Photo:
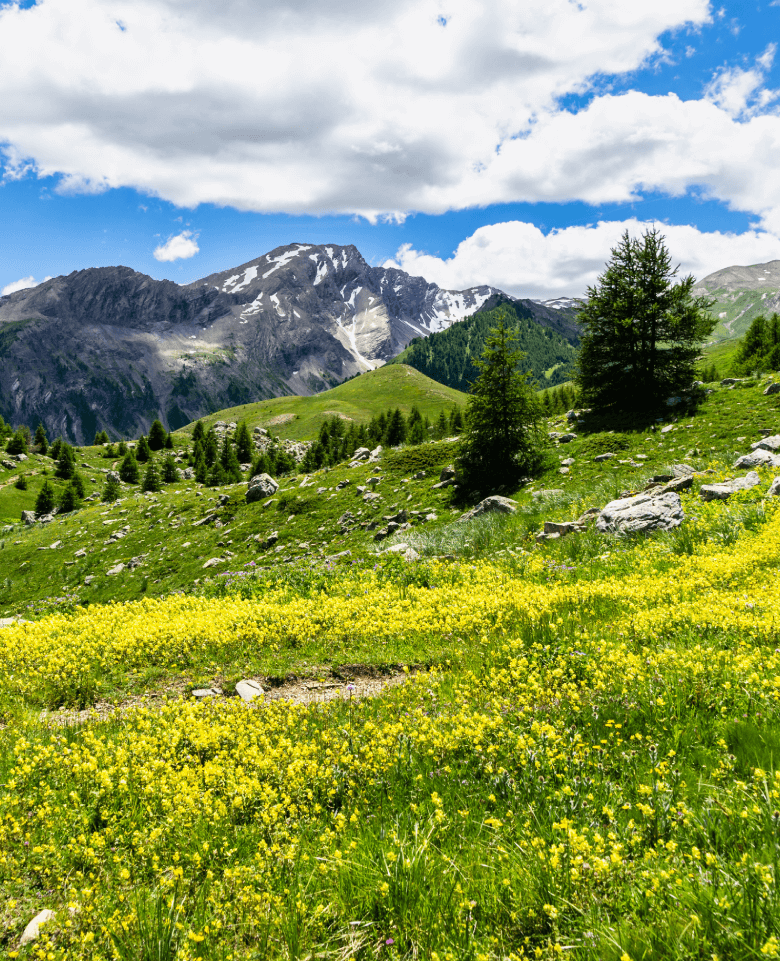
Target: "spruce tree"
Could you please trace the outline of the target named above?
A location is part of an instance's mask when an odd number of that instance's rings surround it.
[[[61,442],[55,475],[60,478],[68,480],[72,478],[76,470],[75,455],[72,447],[65,442]]]
[[[251,463],[252,460],[253,448],[252,438],[247,425],[245,421],[241,421],[236,429],[235,442],[236,452],[238,459],[241,464]]]
[[[35,511],[37,516],[39,517],[51,514],[55,506],[55,493],[49,481],[46,479],[36,499]]]
[[[168,454],[165,459],[163,465],[163,480],[167,483],[174,483],[179,480],[178,470],[174,458],[171,454]]]
[[[106,503],[111,503],[119,499],[121,492],[121,487],[119,481],[117,481],[115,477],[107,478],[102,494],[102,501]]]
[[[82,499],[85,495],[85,485],[82,476],[75,470],[73,476],[70,482],[80,499]]]
[[[674,268],[662,235],[654,228],[645,232],[641,239],[632,239],[626,231],[594,287],[588,288],[588,296],[577,316],[583,333],[576,377],[584,405],[599,411],[617,410],[652,411],[661,406],[667,397],[689,387],[695,378],[695,365],[704,339],[717,323],[708,310],[713,301],[693,295],[694,278],[689,276],[675,283],[678,268]]]
[[[481,359],[475,362],[480,373],[472,385],[467,404],[465,429],[462,435],[457,465],[464,488],[471,493],[486,493],[500,489],[515,489],[523,475],[535,472],[540,466],[545,439],[540,424],[542,412],[528,374],[520,373],[517,366],[524,356],[516,349],[514,332],[500,319],[499,326],[489,332]]]
[[[167,433],[163,424],[159,419],[155,419],[151,424],[148,437],[148,444],[151,451],[157,451],[164,449]]]
[[[171,433],[167,433],[165,441],[164,448],[172,451],[174,447],[172,435]]]
[[[215,463],[219,455],[219,445],[216,433],[213,428],[210,428],[203,440],[206,464],[210,467]]]
[[[162,487],[162,483],[159,470],[154,459],[150,457],[144,476],[142,487],[143,492],[156,492],[160,491]]]
[[[140,477],[140,469],[138,463],[135,458],[132,451],[127,451],[119,469],[120,479],[126,483],[137,484]]]
[[[208,467],[202,450],[199,450],[194,466],[195,478],[198,483],[204,484],[207,482],[208,474]]]
[[[400,445],[404,442],[406,435],[406,421],[400,409],[396,408],[392,413],[388,421],[386,430],[385,439],[386,445],[392,447]]]
[[[136,458],[139,462],[144,463],[148,462],[152,455],[151,449],[146,437],[143,434],[139,439],[136,449]]]
[[[7,443],[6,449],[9,454],[27,454],[29,450],[27,438],[23,429],[19,426]]]
[[[193,443],[199,441],[203,442],[205,435],[205,430],[202,421],[198,420],[195,424],[193,429],[192,436]]]
[[[220,463],[223,469],[226,479],[223,483],[236,483],[240,481],[242,476],[239,462],[233,445],[227,433],[223,440],[222,449],[220,455]]]
[[[48,450],[48,441],[43,423],[39,422],[35,432],[34,445],[37,452],[45,456]]]
[[[69,513],[77,509],[79,505],[80,499],[78,491],[72,480],[62,492],[59,503],[59,513]]]

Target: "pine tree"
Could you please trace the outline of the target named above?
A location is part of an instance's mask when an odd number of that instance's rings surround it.
[[[243,464],[252,462],[253,444],[249,429],[245,421],[241,421],[238,425],[235,436],[235,442],[236,452],[239,462]]]
[[[109,442],[109,436],[105,430],[101,430],[95,434],[93,446],[100,446]]]
[[[6,449],[9,454],[27,454],[29,450],[27,438],[23,429],[19,426],[7,443]]]
[[[15,488],[23,491],[28,489],[28,483],[26,475],[24,473],[20,473],[17,478],[14,484]]]
[[[473,493],[482,493],[503,488],[515,489],[522,476],[535,472],[541,463],[544,439],[540,424],[542,413],[528,374],[519,374],[518,367],[523,355],[516,348],[514,335],[500,319],[499,324],[487,337],[482,358],[475,363],[480,373],[472,385],[467,405],[465,431],[462,437],[458,465],[464,488]]]
[[[150,458],[143,478],[142,489],[145,492],[157,492],[161,490],[162,486],[159,470],[154,459]]]
[[[443,410],[440,413],[435,426],[434,432],[436,439],[442,439],[447,435],[448,425],[446,416]]]
[[[141,463],[145,463],[149,461],[152,455],[151,449],[146,437],[143,434],[139,439],[136,449],[136,459]]]
[[[219,455],[219,446],[217,436],[213,428],[210,428],[203,440],[205,458],[207,466],[211,467],[215,462]]]
[[[398,446],[404,442],[406,435],[406,422],[402,413],[398,407],[392,413],[388,421],[385,436],[385,444],[390,447]]]
[[[162,423],[159,419],[155,419],[151,424],[148,437],[148,444],[151,451],[158,451],[164,448],[167,435],[167,431]]]
[[[179,477],[178,470],[174,458],[171,454],[168,454],[165,459],[163,465],[163,480],[167,483],[174,483],[178,481]]]
[[[171,451],[174,449],[174,445],[172,435],[171,433],[167,433],[165,441],[164,448]]]
[[[222,449],[220,453],[220,463],[224,472],[226,479],[223,483],[238,483],[241,479],[241,471],[239,462],[234,448],[229,437],[226,432],[223,440]]]
[[[124,457],[128,452],[128,448],[127,443],[122,439],[117,446],[117,452],[118,456]]]
[[[195,424],[193,429],[192,436],[193,443],[199,441],[203,442],[205,435],[205,430],[202,421],[198,420]]]
[[[663,237],[655,228],[645,232],[641,239],[632,239],[626,231],[594,287],[588,288],[588,297],[577,316],[583,331],[577,376],[583,404],[598,410],[622,409],[651,411],[659,407],[667,397],[689,387],[695,378],[695,365],[703,339],[712,331],[716,322],[707,310],[713,302],[693,295],[694,278],[690,276],[674,283],[678,268],[674,268]]]
[[[78,491],[72,481],[71,481],[62,492],[59,503],[59,513],[69,513],[77,509],[79,505],[80,499]]]
[[[201,484],[205,484],[207,482],[208,474],[208,468],[203,451],[199,450],[194,466],[195,476],[196,481]]]
[[[85,485],[82,476],[75,470],[70,483],[74,488],[79,498],[83,499],[85,495]]]
[[[121,487],[119,481],[117,481],[115,477],[106,478],[106,482],[102,494],[102,501],[106,503],[111,503],[119,499],[121,492]]]
[[[126,483],[138,484],[140,476],[140,469],[138,463],[135,458],[132,451],[127,451],[119,469],[120,479]]]
[[[37,516],[39,517],[51,514],[55,506],[55,493],[49,481],[46,479],[36,499],[35,511]]]
[[[54,460],[57,460],[63,444],[64,442],[62,438],[58,437],[50,446],[48,452],[48,456]]]
[[[34,444],[36,451],[45,456],[48,450],[48,441],[43,423],[39,422],[35,433]]]
[[[207,484],[212,487],[221,486],[227,483],[228,479],[220,459],[216,459],[209,470]]]
[[[68,480],[73,477],[76,469],[75,458],[75,454],[72,447],[65,442],[61,442],[55,475],[60,478]]]

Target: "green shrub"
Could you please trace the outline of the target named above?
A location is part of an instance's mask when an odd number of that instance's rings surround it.
[[[316,495],[299,495],[292,492],[284,492],[279,498],[277,509],[280,513],[290,514],[302,514],[307,513],[315,509],[319,499]]]

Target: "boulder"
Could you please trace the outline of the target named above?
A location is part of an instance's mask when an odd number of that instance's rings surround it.
[[[780,392],[780,382],[776,382],[768,385],[763,392],[764,395],[772,395]]]
[[[106,572],[108,576],[112,576],[121,574],[125,569],[125,563],[119,563],[110,569]]]
[[[602,454],[601,454],[594,457],[594,462],[598,463],[603,462],[616,457],[616,454],[612,452],[607,452]]]
[[[34,511],[21,511],[21,519],[27,526],[33,525],[36,521],[36,515]]]
[[[668,530],[680,525],[684,517],[682,505],[679,495],[673,492],[659,494],[645,493],[612,501],[606,505],[597,517],[596,526],[599,531],[624,534],[657,530]]]
[[[267,550],[276,544],[279,538],[279,535],[277,531],[273,531],[267,535],[268,536],[261,540],[261,535],[257,535],[260,549],[263,550]]]
[[[28,456],[24,453],[20,453],[16,455],[15,454],[17,462],[24,462],[28,460]]]
[[[453,465],[448,465],[441,470],[439,482],[433,485],[433,489],[440,489],[456,485],[459,481],[459,477],[455,468]]]
[[[780,496],[780,477],[778,477],[773,480],[767,493],[768,496]]]
[[[566,444],[571,442],[577,439],[577,435],[573,433],[566,433],[558,436],[558,442],[561,444]]]
[[[18,947],[22,947],[38,939],[41,926],[52,920],[55,916],[55,912],[51,909],[45,909],[40,912],[28,923],[23,932]]]
[[[497,495],[493,495],[484,499],[472,509],[461,516],[457,522],[466,522],[485,513],[491,513],[495,512],[500,513],[511,514],[516,513],[517,507],[517,502],[508,498]]]
[[[117,471],[109,470],[106,474],[106,480],[118,483],[121,483],[121,477]]]
[[[224,562],[223,558],[217,557],[213,557],[204,562],[202,566],[204,570],[215,566]]]
[[[371,452],[368,448],[362,447],[356,450],[352,456],[351,459],[353,462],[367,460],[371,456]]]
[[[759,485],[760,481],[759,475],[755,471],[751,471],[744,477],[726,481],[711,485],[703,485],[700,490],[700,495],[703,501],[720,500],[727,500],[731,495],[740,490],[747,490]]]
[[[386,550],[384,553],[388,553],[399,554],[406,562],[413,562],[420,559],[419,553],[407,544],[403,543],[394,545]]]
[[[237,682],[235,686],[235,690],[239,697],[246,702],[250,702],[255,698],[264,694],[263,688],[257,681],[249,679]]]
[[[195,478],[195,473],[194,468],[188,466],[182,473],[182,477],[186,480],[191,480]]]
[[[246,502],[250,503],[270,497],[278,490],[279,485],[270,475],[263,473],[250,479],[246,495]]]
[[[775,434],[771,436],[764,436],[761,440],[756,442],[751,445],[751,450],[762,449],[774,453],[780,452],[780,434]]]
[[[194,698],[200,701],[209,698],[219,696],[221,695],[221,690],[214,688],[203,688],[199,689],[194,689],[191,693]]]
[[[738,469],[745,469],[763,466],[780,467],[780,455],[772,453],[767,449],[757,448],[748,453],[740,457],[735,461],[733,466]]]

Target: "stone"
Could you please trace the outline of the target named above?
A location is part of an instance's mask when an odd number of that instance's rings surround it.
[[[780,496],[780,477],[776,477],[772,482],[767,493],[767,496]]]
[[[218,500],[219,506],[223,507],[227,505],[230,501],[230,496],[226,494],[220,495]]]
[[[214,688],[204,688],[202,689],[195,689],[191,692],[193,697],[200,701],[211,697],[215,697],[221,695],[221,690]]]
[[[762,466],[780,467],[780,455],[772,453],[769,450],[758,448],[740,457],[735,461],[733,466],[738,469],[752,468]]]
[[[378,445],[375,449],[370,452],[370,460],[373,461],[377,460],[381,454],[383,450],[382,446]]]
[[[202,566],[204,570],[215,566],[219,564],[224,563],[224,559],[219,557],[212,557],[204,562]]]
[[[351,482],[347,479],[340,481],[336,486],[336,491],[341,490],[348,486]]]
[[[93,575],[89,575],[84,578],[84,583],[87,587],[88,586],[95,580],[95,576]]]
[[[377,476],[372,476],[366,480],[366,485],[373,487],[377,486],[381,481],[382,478]]]
[[[121,483],[121,477],[117,471],[109,470],[106,474],[107,481],[113,481],[111,482]]]
[[[246,503],[250,503],[268,498],[277,492],[279,485],[270,475],[263,473],[250,479],[246,495]]]
[[[776,382],[768,385],[762,394],[769,396],[780,392],[780,382]]]
[[[38,939],[41,926],[55,918],[55,912],[50,909],[45,909],[40,912],[28,923],[23,932],[19,942],[19,947],[22,947]]]
[[[677,478],[672,480],[663,486],[661,493],[676,492],[683,490],[691,489],[693,482],[693,475],[692,474]]]
[[[559,444],[566,444],[571,442],[577,439],[578,435],[571,433],[564,433],[558,439]]]
[[[50,545],[48,549],[54,550],[59,548],[63,545],[61,540],[57,540]]]
[[[720,500],[726,500],[734,493],[740,490],[747,490],[759,485],[760,481],[759,475],[755,471],[751,471],[744,477],[726,481],[711,485],[703,485],[700,489],[700,495],[703,501]]]
[[[125,563],[119,563],[113,567],[106,572],[108,576],[114,576],[123,573],[126,568]]]
[[[517,507],[517,502],[511,499],[497,495],[493,495],[484,499],[472,509],[461,516],[457,522],[466,522],[485,513],[499,513],[512,514],[516,513]]]
[[[391,546],[387,548],[384,552],[386,554],[391,553],[393,554],[398,553],[402,553],[409,549],[409,545],[405,542],[401,542]]]
[[[429,513],[425,515],[424,520],[427,522],[433,522],[438,520],[438,515],[435,513]]]
[[[604,532],[625,534],[658,530],[668,530],[680,525],[684,517],[682,505],[679,495],[673,492],[659,494],[645,493],[616,500],[607,504],[599,514],[596,521],[597,530]]]
[[[661,434],[666,434],[674,430],[674,425],[667,425],[661,429]]]
[[[594,462],[598,463],[606,461],[614,458],[618,455],[612,452],[605,452],[605,453],[598,455],[594,457]]]
[[[589,525],[593,523],[600,512],[599,508],[591,507],[586,510],[576,522],[581,527]]]
[[[17,462],[24,462],[28,460],[28,455],[27,455],[23,453],[20,453],[16,455],[15,454]]]
[[[561,536],[561,534],[557,532],[547,534],[547,533],[542,532],[536,535],[536,543],[542,543],[547,541],[559,539]]]
[[[568,467],[572,466],[575,462],[575,458],[565,458],[561,463],[563,467]]]
[[[532,494],[533,501],[550,499],[564,494],[565,493],[563,489],[544,489],[533,493]]]
[[[278,531],[274,531],[269,533],[266,538],[260,540],[260,535],[257,535],[259,542],[260,549],[267,550],[276,544],[279,538]]]
[[[188,480],[193,480],[195,477],[195,470],[191,467],[187,467],[182,473],[183,479]]]
[[[571,469],[567,466],[559,468],[559,473],[563,475],[569,474],[570,470]]]
[[[235,691],[242,700],[246,702],[250,702],[255,698],[264,694],[264,690],[258,682],[254,680],[249,679],[237,682],[235,686]]]
[[[213,511],[197,521],[193,522],[192,527],[199,527],[217,521],[217,514]]]
[[[561,522],[545,521],[543,532],[545,534],[557,534],[561,536],[565,536],[572,533],[579,532],[581,529],[578,522]]]
[[[725,378],[720,381],[720,386],[732,386],[736,384],[742,382],[737,378]]]
[[[454,465],[448,465],[441,470],[439,478],[440,482],[452,480],[457,480],[458,475]]]
[[[21,519],[25,524],[29,526],[33,525],[36,521],[36,516],[34,511],[25,511],[27,510],[21,512]]]
[[[756,442],[751,445],[751,450],[762,449],[771,452],[780,452],[780,434],[776,434],[771,436],[764,436],[761,441]]]
[[[4,468],[8,470],[14,470],[17,466],[15,462],[7,459],[3,459],[1,463]]]
[[[373,492],[368,492],[363,495],[363,499],[364,503],[371,505],[372,504],[377,504],[381,499],[381,495],[377,493]]]
[[[422,480],[426,478],[427,474],[425,470],[421,470],[413,475],[413,480]]]
[[[666,399],[665,404],[668,406],[676,406],[682,403],[682,398],[678,396],[673,396]]]
[[[368,448],[362,447],[356,450],[352,456],[351,459],[352,462],[367,460],[371,456],[371,452]]]

